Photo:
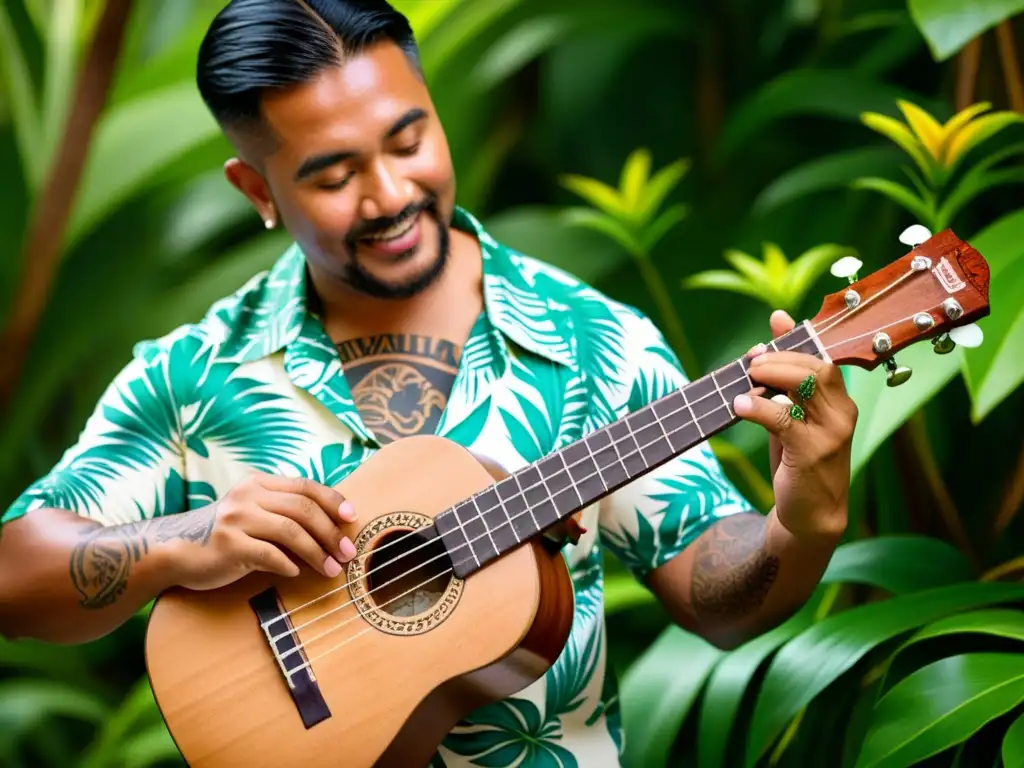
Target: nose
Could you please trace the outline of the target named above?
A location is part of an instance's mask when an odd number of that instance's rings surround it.
[[[363,194],[360,204],[360,216],[366,220],[393,217],[397,215],[405,208],[409,201],[409,196],[403,192],[401,179],[396,177],[383,159],[378,159],[367,171]]]

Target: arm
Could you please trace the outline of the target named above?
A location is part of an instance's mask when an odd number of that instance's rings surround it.
[[[795,536],[786,529],[774,510],[767,517],[756,513],[737,514],[717,521],[677,556],[650,574],[647,583],[676,623],[723,649],[732,648],[782,622],[803,605],[813,592],[826,568],[839,538],[825,535],[812,540]]]
[[[179,420],[163,356],[157,353],[145,361],[136,358],[115,379],[90,417],[78,441],[47,476],[33,484],[3,516],[0,532],[0,633],[7,637],[31,637],[53,642],[80,643],[105,635],[121,625],[141,606],[172,585],[204,590],[223,586],[257,569],[291,577],[299,573],[299,568],[283,551],[288,550],[324,576],[334,578],[355,550],[341,530],[355,515],[338,492],[310,480],[252,474],[211,504],[188,511],[189,499],[196,488],[185,480]],[[202,498],[210,499],[213,489],[203,486]]]

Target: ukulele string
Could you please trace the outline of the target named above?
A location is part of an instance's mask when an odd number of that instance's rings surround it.
[[[463,544],[458,545],[451,550],[433,557],[409,570],[370,590],[367,594],[383,588],[396,581],[422,568],[439,559],[471,544],[485,536],[489,536],[506,525],[512,525],[512,521],[532,512],[529,508],[523,512],[511,517],[506,513],[506,521],[488,530]],[[631,434],[627,437],[612,441],[609,447],[615,448],[620,463],[638,453],[642,454],[643,449],[651,446],[663,438],[658,438],[642,448],[636,443],[635,436]],[[349,580],[335,588],[324,593],[268,622],[264,622],[260,625],[265,629],[278,620],[292,615],[319,601],[324,599],[352,585],[355,580]],[[350,600],[303,623],[278,635],[272,637],[271,641],[275,641],[290,634],[293,634],[329,615],[350,606],[354,601]],[[825,351],[879,331],[892,325],[897,325],[912,319],[914,314],[906,318],[884,325],[877,329],[852,337],[822,348]],[[664,415],[662,418],[667,418],[689,408],[693,414],[691,406],[717,394],[721,395],[716,384],[716,391],[697,399],[691,403],[687,403],[684,397],[684,406]],[[461,523],[460,527],[464,528],[466,524],[482,518],[487,514],[504,507],[500,501],[498,505],[481,511],[475,516]],[[360,557],[362,559],[372,554],[377,554],[392,544],[400,543],[417,532],[413,531],[398,539]],[[616,450],[619,444],[631,440],[637,445],[637,449],[622,455]],[[402,558],[430,545],[431,541],[427,541],[399,555],[386,565],[390,565]],[[669,433],[663,429],[663,437],[666,438],[685,429],[698,421],[695,415],[694,420]],[[701,415],[708,416],[724,408],[730,408],[727,402]],[[520,495],[531,489],[539,487],[544,484],[543,479],[541,483],[537,483],[524,489],[520,488]],[[593,457],[588,456],[587,458],[566,466],[567,471]],[[366,578],[387,566],[381,566],[366,573],[360,578]],[[580,482],[600,475],[600,467],[597,472],[591,473],[583,478]],[[750,377],[745,376],[728,382],[725,388]],[[321,637],[323,633],[310,639],[309,643]],[[709,374],[701,378],[707,378],[714,375]],[[433,576],[427,583],[437,577]]]
[[[900,285],[904,281],[924,272],[911,271],[905,273],[885,287],[861,303],[854,307],[845,309],[819,323],[824,327],[820,329],[816,327],[814,332],[820,334],[832,329],[832,328],[848,319],[851,315],[855,314]]]
[[[394,582],[424,568],[432,562],[447,556],[451,556],[455,552],[488,535],[490,532],[485,532],[466,542],[455,547],[451,551],[447,551],[430,559],[419,565],[412,568],[382,584],[367,591],[363,597],[367,597]],[[352,616],[331,628],[302,642],[297,642],[296,647],[280,655],[282,662],[289,655],[303,649],[307,646],[333,632],[341,628],[360,617],[361,614],[357,613],[356,615]],[[449,573],[453,572],[455,566],[451,567],[432,575],[424,581],[412,587],[382,603],[376,606],[373,610],[376,611],[391,603],[407,595],[437,579]],[[279,639],[298,632],[298,630],[315,622],[329,615],[345,608],[355,603],[357,599],[352,599],[344,603],[319,615],[313,619],[301,625],[270,638],[273,643]],[[840,341],[828,346],[826,349],[831,349],[850,342],[861,337],[870,335],[878,331],[888,327],[912,320],[914,315],[889,323],[874,330]],[[372,628],[371,626],[367,628],[314,658],[307,661],[304,666],[298,667],[291,671],[292,673],[307,666],[317,659],[321,658],[336,649],[351,641]],[[653,441],[643,446],[642,448],[638,445],[637,450],[627,455],[631,455],[651,446],[658,442],[662,438],[658,438]],[[666,438],[676,434],[690,426],[689,422],[687,425],[665,433]],[[496,526],[494,530],[498,530],[506,525],[510,525],[512,520],[528,513],[524,512],[517,515],[506,522]],[[724,408],[728,408],[728,403],[727,402],[704,415],[708,415]],[[459,565],[470,560],[472,558],[464,558],[455,564]],[[412,549],[408,552],[398,556],[396,560],[412,552]],[[283,614],[283,616],[273,620],[276,621],[289,614]],[[594,477],[596,473],[592,473],[588,477]],[[491,511],[498,509],[498,507],[494,507]]]

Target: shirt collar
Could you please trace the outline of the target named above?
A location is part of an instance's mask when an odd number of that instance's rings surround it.
[[[476,236],[481,246],[483,261],[483,286],[485,311],[492,326],[500,335],[499,342],[509,342],[559,364],[576,368],[574,336],[569,308],[539,287],[535,279],[536,272],[524,256],[497,242],[474,216],[460,207],[455,207],[452,225]],[[307,281],[304,255],[297,244],[293,244],[264,275],[258,276],[240,291],[212,308],[210,319],[219,331],[222,358],[243,362],[250,362],[282,351],[308,333]]]

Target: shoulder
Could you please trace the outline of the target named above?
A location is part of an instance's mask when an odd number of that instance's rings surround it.
[[[194,322],[183,324],[158,337],[139,341],[133,348],[133,358],[145,365],[158,365],[182,354],[201,354],[206,360],[238,363],[276,351],[275,346],[301,314],[294,312],[297,302],[301,302],[302,292],[296,290],[294,262],[302,257],[295,247],[288,249],[275,265],[254,275],[232,293],[217,300]]]

